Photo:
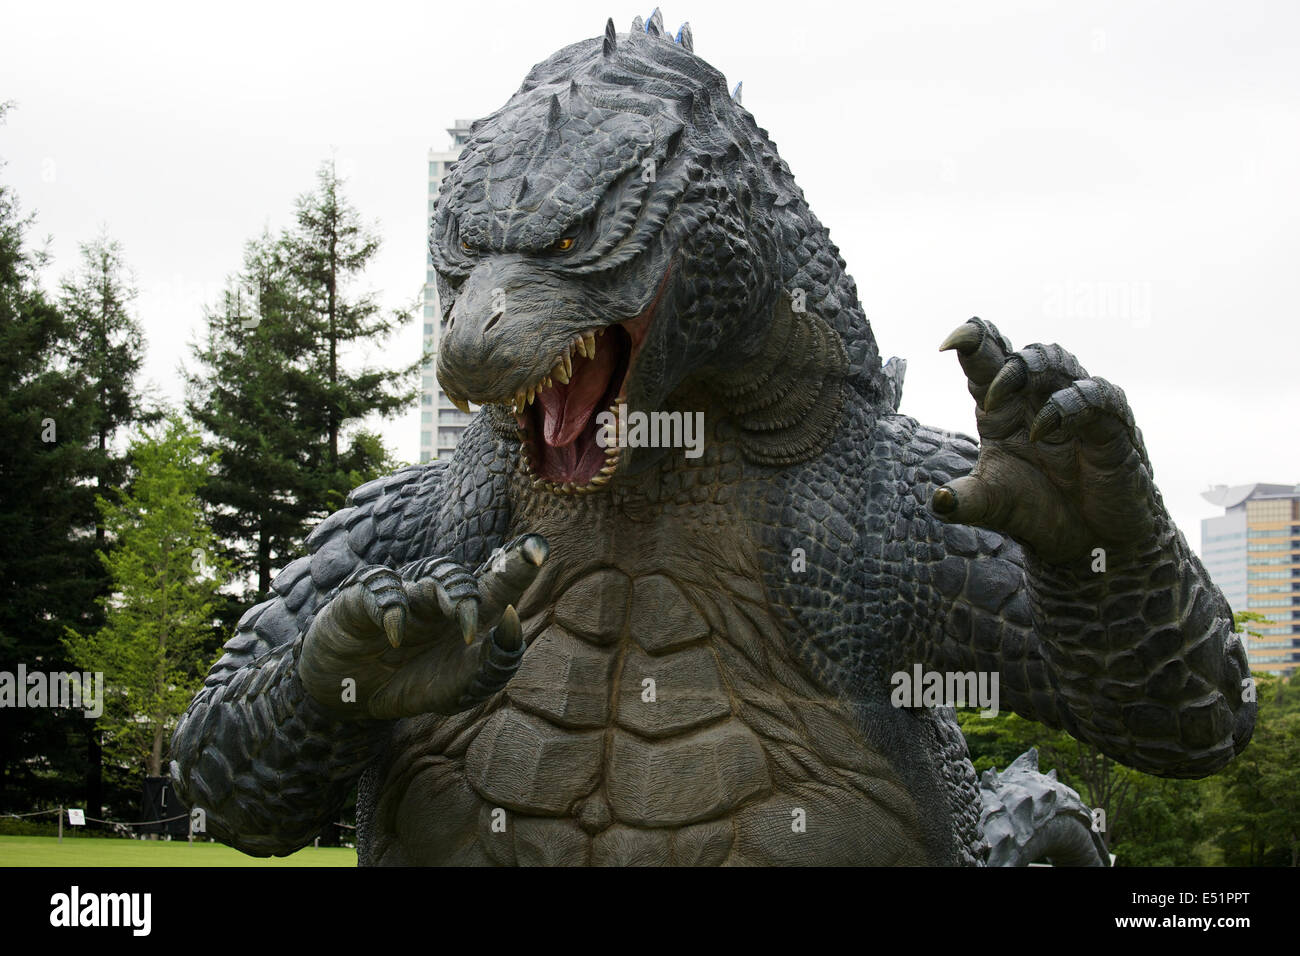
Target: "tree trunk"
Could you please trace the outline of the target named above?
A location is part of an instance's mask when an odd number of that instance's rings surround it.
[[[103,767],[103,751],[101,741],[101,732],[93,721],[87,721],[87,766],[85,786],[85,803],[87,815],[101,817],[104,801],[102,771]]]
[[[264,523],[259,526],[258,541],[258,600],[265,600],[270,591],[271,579],[271,566],[268,534]]]
[[[330,465],[332,471],[336,471],[338,466],[338,447],[339,425],[336,401],[333,391],[337,384],[337,304],[336,300],[337,288],[337,231],[335,198],[331,194],[329,217],[329,267],[327,277],[329,341],[329,369],[331,392],[329,418]]]

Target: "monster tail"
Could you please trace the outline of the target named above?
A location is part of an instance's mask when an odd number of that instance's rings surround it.
[[[1075,791],[1057,780],[1055,769],[1045,775],[1038,771],[1038,752],[1032,747],[1003,771],[990,770],[980,775],[981,825],[990,850],[987,862],[988,866],[1025,866],[1037,862],[1048,862],[1057,866],[1110,866],[1109,854],[1101,835],[1093,827],[1093,814]]]

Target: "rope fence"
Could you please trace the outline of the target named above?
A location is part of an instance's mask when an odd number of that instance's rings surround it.
[[[179,820],[192,818],[190,812],[169,817],[146,821],[117,821],[98,818],[83,814],[83,819],[88,822],[100,823],[110,827],[118,834],[129,833],[131,828],[171,823]],[[0,819],[22,819],[58,813],[58,839],[62,842],[64,814],[69,808],[60,807],[50,809],[20,813],[0,812]],[[358,827],[341,822],[332,822],[325,825],[354,832]],[[192,841],[195,834],[192,829],[188,837]],[[320,841],[318,837],[314,842],[317,847]]]

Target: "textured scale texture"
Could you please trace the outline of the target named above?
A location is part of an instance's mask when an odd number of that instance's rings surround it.
[[[1152,529],[1114,547],[1104,575],[1077,561],[1047,562],[1010,534],[943,520],[930,505],[937,491],[974,473],[983,451],[975,439],[932,430],[899,413],[903,362],[883,364],[844,263],[769,139],[694,49],[688,26],[671,37],[658,19],[568,47],[533,69],[507,106],[479,123],[442,191],[430,239],[448,330],[438,372],[448,392],[483,404],[450,460],[412,467],[356,489],[274,581],[271,597],[247,612],[174,735],[172,775],[183,798],[205,811],[209,833],[254,855],[287,854],[311,841],[358,785],[358,847],[362,864],[605,865],[982,864],[990,858],[985,828],[996,830],[994,863],[1025,864],[1030,854],[1105,858],[1078,797],[1024,762],[980,787],[951,708],[893,706],[890,676],[922,664],[927,670],[997,673],[1003,708],[1066,731],[1132,767],[1167,776],[1201,776],[1221,768],[1249,739],[1254,713],[1237,699],[1248,672],[1228,607],[1151,493]],[[527,650],[504,688],[453,713],[357,720],[324,708],[305,690],[296,665],[318,613],[346,597],[351,574],[445,558],[473,571],[521,534],[543,535],[550,552],[517,607]],[[700,458],[658,448],[628,451],[612,481],[591,495],[538,488],[525,463],[509,397],[551,367],[537,364],[576,327],[638,315],[658,302],[626,388],[633,408],[701,410],[708,428]],[[1070,413],[1123,393],[1089,384]],[[1139,449],[1113,473],[1151,476]],[[547,251],[566,234],[579,239],[564,259]]]

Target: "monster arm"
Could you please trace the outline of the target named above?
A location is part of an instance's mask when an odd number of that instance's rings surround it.
[[[1234,632],[1232,611],[1162,507],[1154,530],[1137,548],[1106,554],[1105,570],[1093,571],[1094,558],[1056,565],[1032,558],[1027,562],[1036,624],[1062,696],[1078,728],[1071,731],[1120,761],[1146,772],[1171,777],[1200,777],[1217,771],[1245,747],[1253,730],[1255,708],[1244,688],[1250,675],[1244,648]]]
[[[944,521],[918,507],[916,519],[925,526],[930,560],[916,565],[917,582],[927,596],[912,654],[937,670],[998,672],[1002,705],[1027,718],[1064,729],[1126,765],[1161,776],[1200,777],[1217,771],[1247,744],[1253,725],[1255,705],[1243,700],[1243,681],[1250,676],[1243,647],[1233,632],[1231,610],[1177,530],[1152,487],[1156,507],[1146,533],[1132,543],[1068,559],[1047,560],[1003,534]],[[908,450],[917,497],[930,501],[935,492],[968,474],[978,461],[974,443],[918,429]]]
[[[272,598],[248,611],[173,735],[171,773],[178,792],[191,807],[204,810],[207,831],[224,842],[257,856],[289,854],[312,840],[341,807],[352,784],[385,738],[391,722],[352,719],[328,713],[304,691],[297,667],[303,639],[315,617],[337,593],[339,585],[359,567],[398,560],[415,529],[416,520],[403,514],[402,507],[418,494],[426,508],[433,508],[440,468],[413,468],[358,488],[349,497],[347,507],[322,523],[308,539],[309,556],[293,561],[274,579]]]

